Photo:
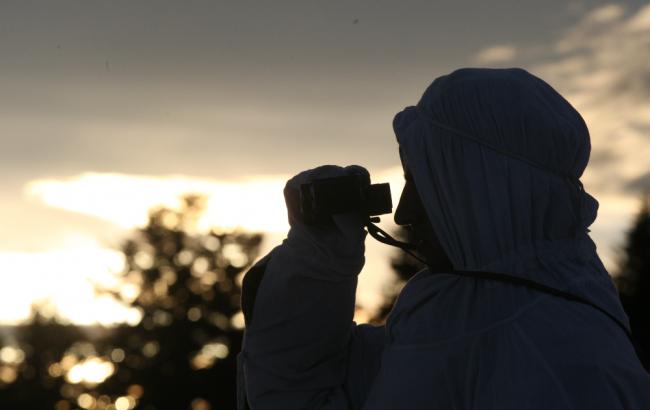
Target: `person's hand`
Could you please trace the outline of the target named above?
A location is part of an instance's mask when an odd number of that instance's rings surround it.
[[[301,172],[289,180],[284,189],[291,229],[287,239],[289,245],[318,259],[322,258],[322,263],[331,263],[338,267],[344,266],[346,270],[360,270],[364,263],[365,239],[367,233],[364,228],[367,216],[355,213],[333,215],[331,223],[314,225],[307,225],[301,222],[296,216],[300,189],[301,185],[319,179],[336,177],[357,174],[362,176],[367,184],[370,185],[370,176],[366,169],[357,165],[342,167],[331,165],[326,165]]]

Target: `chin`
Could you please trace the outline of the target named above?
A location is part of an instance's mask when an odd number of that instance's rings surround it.
[[[422,242],[418,245],[417,251],[423,258],[426,261],[430,271],[433,272],[449,272],[453,270],[453,266],[450,261],[446,255],[443,251],[438,249],[430,243]]]

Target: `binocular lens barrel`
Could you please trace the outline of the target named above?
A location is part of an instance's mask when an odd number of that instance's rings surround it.
[[[385,183],[368,185],[364,183],[363,178],[359,175],[344,176],[317,180],[301,185],[300,196],[299,217],[306,224],[316,224],[324,222],[330,219],[332,215],[344,213],[359,213],[368,217],[392,213],[392,201],[389,184]]]

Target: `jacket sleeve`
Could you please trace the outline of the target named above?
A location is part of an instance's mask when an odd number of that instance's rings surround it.
[[[239,381],[245,385],[248,402],[253,410],[285,410],[300,409],[337,410],[360,409],[378,369],[383,346],[384,328],[367,325],[356,325],[352,320],[354,311],[357,276],[363,264],[351,263],[343,258],[328,256],[320,249],[303,245],[300,241],[292,243],[290,237],[251,269],[248,290],[245,282],[242,298],[244,311],[248,310],[247,327],[240,359],[243,372]],[[252,309],[250,294],[255,294]],[[260,285],[256,290],[251,283]]]

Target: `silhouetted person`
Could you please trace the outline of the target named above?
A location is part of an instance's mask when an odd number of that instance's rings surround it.
[[[306,227],[288,212],[291,226],[287,239],[254,267],[259,286],[253,308],[248,311],[244,347],[240,357],[248,400],[254,410],[279,409],[379,410],[484,409],[650,409],[650,378],[641,366],[628,336],[629,324],[609,275],[600,260],[587,229],[596,219],[598,202],[583,189],[579,180],[589,160],[590,144],[588,129],[578,112],[545,82],[521,69],[462,69],[434,80],[417,105],[398,113],[393,123],[407,180],[395,217],[396,223],[410,226],[420,239],[419,251],[430,266],[408,281],[384,326],[357,325],[352,321],[357,277],[364,263],[364,220],[355,214],[334,216],[331,226]],[[312,179],[354,173],[368,176],[363,168],[324,166],[300,174],[286,183],[289,191]]]

